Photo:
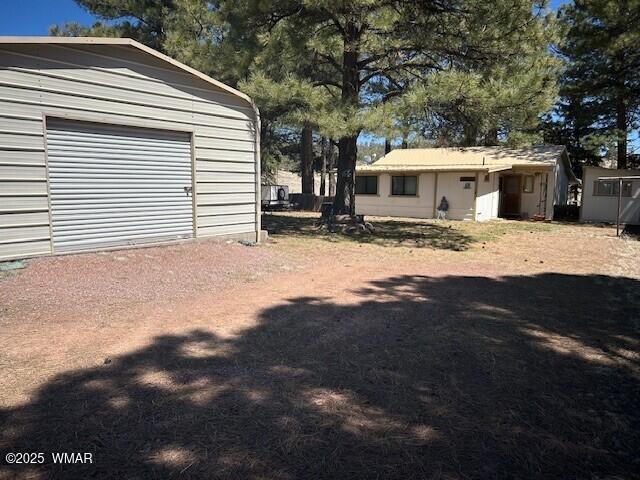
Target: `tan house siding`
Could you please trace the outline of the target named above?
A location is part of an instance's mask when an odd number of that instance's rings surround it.
[[[592,222],[602,222],[615,223],[617,218],[617,212],[618,196],[600,196],[594,195],[594,183],[601,177],[624,176],[640,176],[640,170],[620,170],[595,167],[583,167],[582,197],[580,215],[581,221]],[[627,223],[640,224],[640,179],[633,179],[632,183],[631,196],[627,197],[623,196],[621,200],[621,223]]]
[[[461,220],[474,220],[474,202],[475,182],[470,182],[470,189],[464,189],[464,182],[459,181],[461,177],[475,177],[475,171],[465,172],[413,173],[409,172],[389,174],[383,173],[378,175],[378,195],[356,195],[356,213],[365,215],[396,216],[419,218],[433,218],[435,209],[439,204],[443,195],[447,198],[450,208],[447,216],[452,219]],[[395,175],[413,175],[418,176],[418,187],[416,196],[399,196],[391,195],[391,178]],[[370,175],[364,172],[357,175]]]
[[[475,178],[476,172],[470,171],[468,172],[439,172],[436,199],[436,206],[438,206],[443,196],[445,196],[449,204],[449,210],[447,214],[447,218],[458,220],[474,220],[475,190],[476,186],[475,181],[460,181],[461,177]],[[464,188],[467,183],[469,183],[469,188]]]
[[[418,176],[417,196],[395,196],[391,194],[391,174],[382,174],[378,175],[378,195],[356,195],[356,213],[364,215],[393,216],[400,216],[418,218],[430,218],[433,214],[433,193],[435,182],[435,174],[413,174],[407,171],[406,175],[413,175]]]
[[[259,224],[256,167],[256,118],[252,106],[246,101],[166,62],[128,46],[108,45],[0,44],[0,258],[6,258],[51,253],[49,226],[44,116],[48,116],[193,133],[193,149],[195,159],[196,236],[245,234],[255,239]]]

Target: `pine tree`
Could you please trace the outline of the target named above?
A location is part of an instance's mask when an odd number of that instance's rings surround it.
[[[282,51],[284,55],[291,55],[306,66],[311,58],[313,69],[301,76],[316,88],[327,92],[335,101],[333,108],[313,113],[314,121],[320,129],[331,130],[339,139],[337,190],[334,205],[334,213],[353,213],[353,182],[357,151],[357,139],[360,131],[394,127],[394,119],[406,120],[387,105],[389,96],[380,92],[380,84],[394,89],[394,84],[408,85],[409,92],[417,82],[411,80],[426,78],[435,72],[457,70],[461,64],[474,65],[498,64],[501,57],[517,58],[523,51],[533,26],[537,29],[540,21],[533,7],[538,3],[521,0],[499,0],[490,4],[481,0],[412,2],[380,0],[311,1],[277,0],[265,3],[259,0],[221,2],[220,11],[235,11],[228,21],[234,25],[233,32],[243,32],[244,37],[234,39],[243,43],[270,42],[276,30],[279,38],[296,39],[287,43],[293,48]],[[527,104],[521,97],[519,102],[509,101],[512,113]],[[421,96],[404,96],[413,101],[420,103]]]
[[[164,52],[164,42],[166,38],[166,22],[169,16],[175,9],[174,0],[75,0],[77,4],[91,13],[100,20],[90,27],[84,27],[76,23],[67,23],[62,26],[53,26],[48,33],[58,36],[91,36],[128,37],[139,41],[153,48]]]
[[[89,34],[111,29],[113,35],[126,33],[234,86],[238,86],[255,98],[262,112],[265,156],[274,155],[273,162],[262,160],[265,165],[274,164],[292,130],[306,129],[307,148],[310,129],[338,141],[337,181],[334,213],[354,213],[354,179],[358,136],[363,130],[402,138],[405,145],[417,132],[442,139],[448,136],[459,142],[461,127],[468,142],[497,138],[499,129],[512,135],[533,119],[546,100],[549,82],[544,68],[533,68],[523,60],[540,56],[544,18],[538,14],[540,2],[528,0],[425,0],[418,2],[402,0],[221,0],[214,4],[205,0],[76,0],[108,24],[101,23],[87,30]],[[542,93],[529,97],[522,93],[532,85]],[[58,34],[78,34],[76,26],[58,30]],[[517,69],[531,68],[530,75],[515,75]]]
[[[618,168],[625,168],[628,160],[628,138],[632,130],[638,127],[640,116],[640,44],[640,0],[576,0],[573,4],[563,7],[560,18],[567,31],[566,40],[560,47],[568,65],[561,80],[561,91],[562,101],[558,112],[562,118],[562,122],[573,127],[576,147],[586,151],[606,150],[608,144],[615,143]],[[581,160],[589,159],[586,155]]]

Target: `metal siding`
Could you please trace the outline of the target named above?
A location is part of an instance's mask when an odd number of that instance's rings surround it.
[[[217,194],[206,194],[198,193],[198,207],[199,215],[201,215],[200,211],[201,206],[216,205],[246,204],[248,203],[255,202],[255,194],[251,193],[239,193]]]
[[[206,227],[226,225],[245,224],[249,223],[254,222],[253,213],[247,213],[243,214],[223,215],[205,216],[200,218],[199,223],[200,227]]]
[[[45,165],[44,158],[44,150],[40,151],[16,150],[6,150],[0,149],[0,164],[23,165],[38,165],[43,166]],[[4,118],[0,117],[0,123],[4,121]],[[42,128],[41,123],[39,128]]]
[[[196,137],[196,158],[200,160],[221,161],[232,162],[246,163],[255,164],[254,152],[247,152],[199,147],[198,140]]]
[[[196,160],[196,167],[199,172],[224,172],[247,173],[255,174],[255,167],[252,163],[236,162],[210,161],[205,160]]]
[[[46,193],[38,196],[18,195],[15,196],[0,194],[0,212],[6,213],[17,212],[48,210],[48,201]],[[0,239],[1,237],[1,230],[0,232]]]
[[[211,135],[218,133],[215,129],[234,130],[233,135],[237,131],[243,131],[253,133],[246,120],[233,119],[211,115],[195,114],[178,116],[159,109],[152,113],[131,107],[119,108],[112,103],[109,108],[100,108],[95,104],[87,108],[86,103],[75,106],[64,103],[55,103],[45,94],[38,94],[38,98],[29,99],[13,97],[10,92],[3,92],[4,87],[0,87],[0,111],[9,115],[23,114],[30,116],[42,113],[44,107],[48,114],[60,116],[71,115],[77,117],[84,115],[91,115],[93,120],[119,124],[126,123],[134,123],[138,126],[143,126],[154,128],[174,129],[197,127],[196,130],[200,133]],[[157,101],[162,102],[160,95]]]
[[[259,180],[255,113],[245,100],[215,87],[190,74],[131,48],[91,45],[84,47],[48,45],[2,45],[0,49],[0,134],[12,143],[0,148],[0,170],[6,174],[0,181],[11,182],[11,188],[0,192],[0,210],[3,214],[48,213],[47,183],[42,176],[45,160],[42,116],[56,117],[167,130],[193,132],[194,189],[218,193],[197,193],[195,212],[206,227],[196,233],[228,235],[256,233],[259,217],[256,191]],[[141,154],[134,144],[127,154],[99,153],[93,159],[96,175],[128,174],[127,180],[142,180],[145,174],[163,166],[167,177],[176,172],[165,160],[140,165]],[[131,206],[124,210],[120,206],[125,191],[115,198],[109,198],[110,191],[97,190],[86,196],[87,211],[107,201],[112,208],[103,210],[109,214],[134,213],[138,216],[150,213],[144,197],[152,198],[154,208],[171,209],[171,202],[157,203],[167,193],[150,189],[129,198]],[[74,175],[86,152],[67,144],[68,155],[51,169],[70,178],[86,179],[82,173]],[[38,246],[20,243],[0,251],[0,258],[19,256],[22,247],[25,256],[45,253],[42,242],[33,242]],[[253,213],[256,217],[253,224],[236,224],[234,215]],[[23,223],[6,219],[9,226]],[[252,191],[248,194],[248,185],[252,183]]]
[[[233,214],[246,213],[253,213],[255,210],[255,204],[253,203],[237,204],[222,205],[206,206],[202,206],[198,208],[199,218],[203,218],[209,216],[213,216]]]
[[[0,243],[12,243],[28,241],[43,240],[49,240],[49,229],[48,224],[44,226],[31,226],[9,227],[2,228],[2,239]]]
[[[66,74],[75,77],[80,70],[79,78],[85,80],[110,83],[116,76],[131,89],[142,89],[146,91],[155,91],[164,96],[190,96],[215,102],[219,104],[233,106],[251,110],[246,101],[231,93],[217,88],[187,72],[156,58],[128,46],[88,45],[39,45],[40,55],[36,55],[32,47],[28,45],[13,44],[2,65],[28,67],[45,70],[48,75]],[[156,83],[152,90],[147,90],[150,82]],[[85,77],[85,72],[90,75]]]
[[[224,235],[237,234],[251,232],[254,224],[253,222],[249,223],[234,225],[226,225],[220,226],[202,227],[199,229],[202,236],[213,236]]]
[[[255,184],[255,175],[253,172],[249,173],[239,172],[230,172],[208,171],[202,171],[198,177],[198,181],[204,183],[208,182],[211,183],[248,183]]]
[[[47,123],[47,146],[51,199],[53,242],[54,253],[190,238],[193,234],[192,197],[186,195],[183,188],[191,185],[191,149],[188,134],[49,119]],[[104,163],[105,157],[114,162],[125,158],[127,163],[116,168]]]
[[[0,160],[0,180],[31,180],[46,181],[46,170],[44,165],[40,166],[9,165],[4,165]]]
[[[32,226],[40,225],[44,225],[48,226],[49,220],[48,212],[45,211],[41,212],[13,213],[0,213],[0,227]]]
[[[120,102],[135,105],[152,105],[156,95],[153,91],[139,89],[133,92],[126,84],[124,88],[115,88],[111,85],[106,86],[93,83],[80,82],[74,79],[63,79],[40,75],[27,71],[18,71],[14,69],[5,69],[0,74],[0,85],[8,87],[25,89],[42,92],[48,92],[52,94],[66,94],[98,100]],[[164,108],[179,111],[190,111],[246,120],[250,108],[228,107],[217,102],[195,101],[191,98],[164,95]]]
[[[9,116],[3,116],[0,123],[3,133],[18,132],[30,132],[42,134],[41,125],[42,127],[42,118],[28,118],[28,116],[13,117]]]
[[[45,255],[51,253],[50,244],[50,240],[44,241],[35,241],[11,243],[0,243],[0,259],[5,260],[15,258],[20,258],[28,256],[41,255]]]

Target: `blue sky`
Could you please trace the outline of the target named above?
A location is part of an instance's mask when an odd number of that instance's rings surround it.
[[[0,0],[0,35],[47,35],[49,27],[55,24],[62,24],[68,21],[74,21],[84,25],[90,25],[96,20],[93,16],[81,8],[72,0]]]
[[[46,35],[50,26],[56,24],[62,24],[68,21],[73,21],[85,25],[90,25],[96,20],[93,16],[81,8],[72,0],[0,0],[0,35]],[[561,0],[551,0],[550,5],[555,9],[565,1]]]

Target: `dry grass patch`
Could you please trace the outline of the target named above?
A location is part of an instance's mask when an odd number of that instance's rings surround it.
[[[561,227],[555,224],[536,222],[499,220],[484,222],[450,221],[440,221],[420,219],[381,217],[367,216],[366,220],[375,228],[375,232],[334,233],[318,228],[319,214],[308,212],[279,212],[263,214],[263,228],[269,231],[270,236],[275,239],[310,239],[336,243],[368,244],[386,247],[426,248],[456,251],[465,251],[480,243],[492,242],[505,235],[526,232],[534,233],[554,231]]]

